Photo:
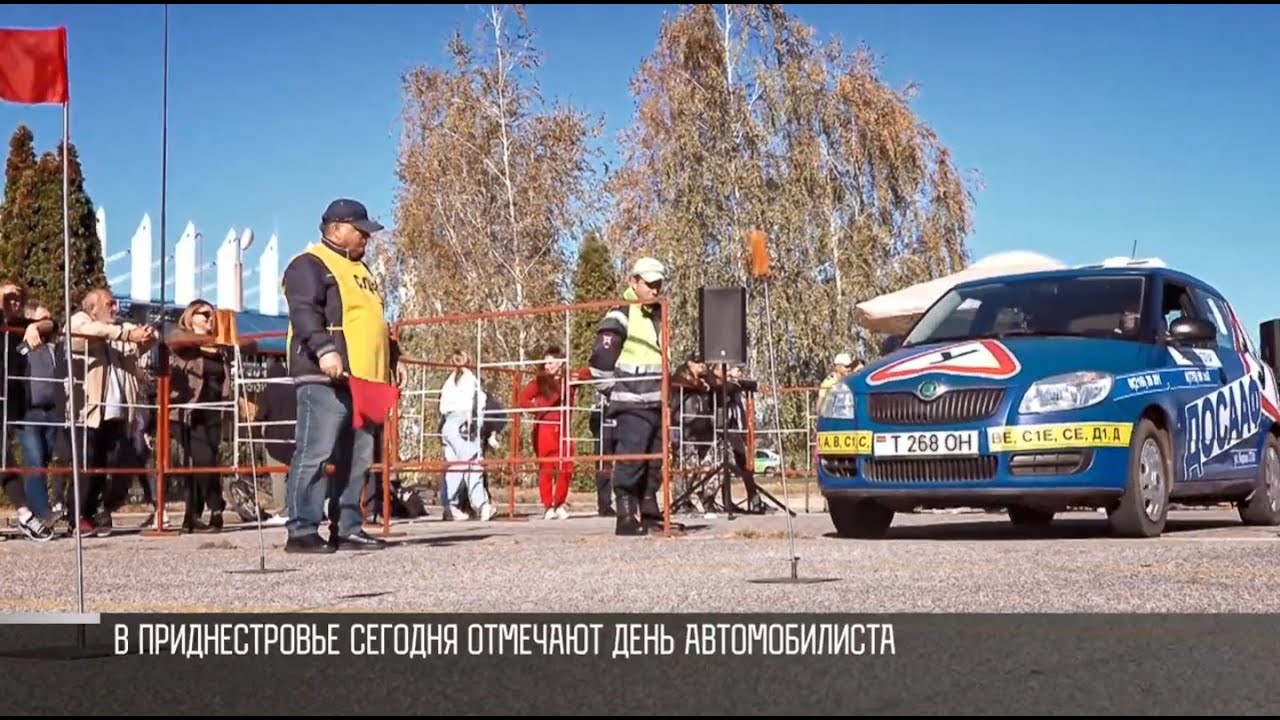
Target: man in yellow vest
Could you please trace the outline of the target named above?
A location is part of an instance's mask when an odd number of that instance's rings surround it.
[[[331,203],[321,218],[321,241],[291,260],[283,274],[283,287],[289,313],[287,360],[298,398],[295,449],[287,478],[287,552],[325,553],[348,549],[381,550],[383,542],[364,533],[360,508],[361,492],[374,455],[374,429],[367,424],[356,430],[353,426],[353,399],[347,377],[382,383],[392,383],[393,369],[398,377],[398,349],[391,339],[379,285],[362,259],[371,235],[384,227],[369,217],[365,206],[355,200],[339,199]],[[318,535],[326,498],[329,502],[330,533],[327,542]],[[331,458],[336,468],[331,482],[324,469]]]
[[[828,390],[841,380],[847,377],[862,366],[861,361],[856,365],[849,353],[841,352],[835,357],[833,363],[833,372],[826,377],[820,385],[817,402],[817,412],[821,411],[822,403]]]
[[[661,416],[663,359],[661,347],[661,306],[657,303],[666,274],[663,264],[654,258],[641,258],[632,266],[628,288],[622,296],[632,304],[619,305],[610,309],[598,327],[589,365],[600,392],[607,400],[605,418],[615,421],[613,451],[615,455],[656,455],[665,451]],[[647,535],[646,521],[660,512],[655,498],[660,478],[661,459],[619,461],[614,465],[613,484],[617,507],[616,535]]]

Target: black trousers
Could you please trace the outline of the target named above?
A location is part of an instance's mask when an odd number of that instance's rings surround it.
[[[130,439],[125,419],[102,420],[97,428],[75,427],[72,432],[84,432],[85,445],[82,462],[86,469],[108,469],[114,467],[123,467],[121,455],[127,452]],[[111,512],[120,506],[127,497],[129,475],[113,475],[109,477],[102,473],[81,473],[80,484],[76,489],[81,502],[81,519],[92,520],[99,511]]]
[[[616,453],[616,444],[617,432],[612,419],[605,422],[602,411],[596,410],[590,413],[590,430],[595,442],[596,450],[595,454],[604,456]],[[603,459],[596,462],[596,472],[595,477],[596,483],[598,512],[604,512],[612,509],[613,462]]]
[[[661,412],[660,408],[620,409],[609,414],[617,422],[613,429],[615,438],[613,452],[619,455],[630,455],[659,454],[663,452]],[[628,496],[641,500],[647,495],[656,496],[657,485],[661,479],[661,459],[648,460],[618,460],[613,475],[614,493],[620,498]]]
[[[220,465],[218,454],[222,439],[222,423],[217,414],[194,411],[188,424],[171,422],[171,433],[178,446],[174,448],[186,467],[215,467]],[[213,514],[224,512],[227,507],[222,486],[222,474],[216,472],[190,475],[183,479],[187,490],[185,520],[202,517],[206,508]]]

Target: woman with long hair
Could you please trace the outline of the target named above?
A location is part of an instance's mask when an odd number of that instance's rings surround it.
[[[575,466],[571,459],[575,454],[568,408],[573,407],[576,399],[576,387],[566,382],[567,369],[563,349],[553,344],[543,354],[543,363],[536,372],[534,377],[521,391],[519,403],[522,408],[535,411],[533,437],[535,453],[539,458],[539,488],[546,519],[568,519],[568,514],[564,507],[568,494]],[[576,374],[578,380],[589,376],[589,369],[585,368]],[[564,402],[567,388],[568,401]]]
[[[170,367],[170,420],[171,445],[174,465],[190,467],[215,467],[220,465],[219,452],[224,433],[223,426],[233,394],[233,380],[230,361],[215,343],[218,328],[214,308],[209,302],[197,299],[188,304],[166,342],[171,352]],[[182,527],[185,532],[219,532],[223,526],[222,514],[226,508],[221,473],[201,473],[186,477],[186,508]],[[207,506],[211,521],[206,525],[201,520]]]
[[[468,367],[470,359],[466,351],[456,350],[451,357],[452,370],[441,388],[439,406],[441,417],[440,430],[444,446],[445,461],[451,466],[446,472],[442,502],[446,520],[463,520],[466,516],[457,505],[458,494],[464,484],[468,491],[470,507],[485,521],[490,520],[496,512],[490,503],[483,481],[483,473],[479,464],[481,457],[479,441],[480,424],[477,417],[486,407],[485,395],[476,377]]]

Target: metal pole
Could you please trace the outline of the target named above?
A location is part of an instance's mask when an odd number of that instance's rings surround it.
[[[781,429],[780,412],[780,403],[781,397],[777,377],[772,314],[769,290],[770,281],[764,280],[764,293],[767,325],[769,329],[767,341],[770,372],[770,385],[773,396],[774,427],[779,433]],[[783,442],[780,438],[776,446],[779,450],[779,472],[783,487],[784,511],[786,519],[790,561],[791,579],[798,579],[798,566],[799,558],[795,552],[794,530],[789,497],[789,488],[786,475],[786,462]]]
[[[167,257],[167,166],[168,132],[167,116],[168,111],[169,61],[169,4],[164,4],[163,9],[163,36],[162,123],[161,176],[161,200],[159,229],[161,246],[160,247],[161,264],[160,273],[160,334],[163,341],[167,313],[165,297]]]
[[[69,373],[67,385],[68,407],[67,414],[71,456],[74,524],[73,530],[76,541],[77,603],[78,613],[85,614],[85,584],[82,537],[80,522],[82,515],[80,457],[72,424],[76,416],[75,403],[74,381]],[[64,258],[71,258],[71,248],[69,222],[69,100],[63,104],[63,194]],[[69,260],[64,275],[64,317],[65,351],[69,372],[73,365],[71,322],[72,310],[72,292]],[[79,632],[80,645],[84,646],[84,631],[82,625]]]

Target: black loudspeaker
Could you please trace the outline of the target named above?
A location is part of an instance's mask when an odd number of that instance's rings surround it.
[[[1278,355],[1280,351],[1280,319],[1274,319],[1260,323],[1260,330],[1259,334],[1261,343],[1260,351],[1264,362],[1280,376],[1280,359]]]
[[[704,287],[699,290],[699,349],[704,362],[711,364],[745,364],[747,360],[747,291],[741,287],[717,288]]]

